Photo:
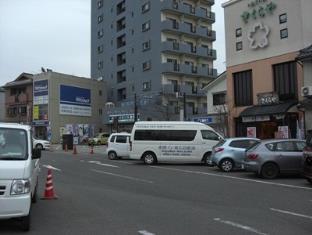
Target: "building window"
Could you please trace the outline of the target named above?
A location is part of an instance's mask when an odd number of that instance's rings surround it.
[[[279,16],[279,23],[282,24],[287,22],[287,14],[285,13],[280,15]]]
[[[226,93],[224,92],[219,93],[213,94],[213,105],[224,105],[226,102]]]
[[[98,23],[101,23],[103,20],[103,15],[99,15],[101,16],[98,16]]]
[[[126,35],[124,34],[122,35],[117,38],[117,48],[118,48],[122,47],[126,45]]]
[[[239,51],[243,49],[243,45],[241,40],[240,42],[236,42],[236,51]]]
[[[124,17],[120,19],[117,21],[117,30],[116,28],[117,32],[125,28],[126,26],[126,18]]]
[[[146,91],[151,90],[151,82],[143,82],[143,91]]]
[[[100,54],[103,52],[103,45],[101,45],[97,47],[97,51],[99,55]]]
[[[103,61],[99,61],[98,64],[98,68],[99,70],[103,69]]]
[[[237,30],[236,28],[236,37],[241,37],[242,35],[242,28],[238,28]]]
[[[145,13],[150,10],[150,2],[146,2],[146,3],[142,5],[142,13]]]
[[[150,48],[150,40],[147,41],[142,44],[143,50],[144,51],[151,49]]]
[[[124,12],[126,7],[125,6],[125,0],[121,1],[123,2],[118,3],[116,7],[117,7],[117,12],[116,10],[118,16],[120,14],[123,12]]]
[[[117,55],[117,65],[121,65],[126,63],[126,53],[124,52]]]
[[[279,99],[282,100],[296,99],[297,97],[297,89],[298,85],[297,82],[297,73],[296,62],[288,62],[286,63],[285,63],[273,65],[274,87],[274,91],[279,95]]]
[[[102,90],[99,90],[99,96],[102,96]]]
[[[288,29],[286,28],[281,30],[280,31],[280,38],[283,39],[288,38]]]
[[[151,69],[151,61],[150,60],[143,63],[143,71],[146,71]]]
[[[101,107],[99,110],[99,116],[102,116],[102,112],[103,114]]]
[[[120,83],[126,81],[126,70],[120,70],[122,71],[118,71],[117,74],[117,83]]]
[[[120,88],[122,89],[118,89],[117,92],[117,100],[119,101],[127,99],[126,98],[126,88]]]
[[[102,7],[103,6],[103,2],[104,1],[101,0],[97,1],[97,5],[98,9]]]
[[[103,29],[102,29],[98,31],[97,34],[98,38],[102,38],[104,34],[104,33]]]
[[[142,32],[148,31],[150,28],[150,21],[148,21],[142,24]]]
[[[235,105],[238,106],[248,106],[253,104],[253,95],[252,88],[253,90],[252,81],[252,72],[253,71],[249,70],[247,71],[239,72],[233,74],[234,89],[234,93]]]

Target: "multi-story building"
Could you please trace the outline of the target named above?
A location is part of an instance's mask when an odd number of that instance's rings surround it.
[[[297,107],[298,101],[302,99],[301,90],[303,83],[303,73],[302,64],[296,60],[300,50],[310,45],[312,41],[311,13],[312,9],[312,0],[231,0],[224,3],[226,47],[227,79],[230,136],[256,136],[262,138],[287,137],[296,137],[303,127],[302,123],[303,115]]]
[[[91,78],[97,78],[102,77],[108,84],[109,89],[108,96],[108,101],[113,102],[114,106],[110,111],[109,121],[116,117],[124,123],[134,123],[134,97],[137,97],[138,116],[140,120],[178,120],[183,117],[180,110],[185,110],[184,119],[189,119],[192,114],[207,113],[206,95],[202,88],[218,76],[212,62],[216,59],[216,52],[211,45],[216,39],[216,33],[212,29],[212,25],[215,21],[215,15],[211,10],[214,0],[120,0],[93,0],[91,6]]]
[[[5,121],[8,122],[20,123],[27,124],[31,124],[32,120],[32,113],[33,91],[33,75],[28,73],[23,73],[14,80],[14,81],[6,83],[4,86],[5,92]]]
[[[103,118],[103,112],[106,100],[106,89],[105,82],[93,79],[69,75],[55,72],[48,70],[49,71],[33,75],[33,118],[32,123],[34,131],[34,135],[43,139],[47,139],[54,143],[59,142],[63,134],[72,134],[79,142],[83,141],[85,137],[89,137],[98,132],[104,131]]]
[[[0,122],[4,122],[5,120],[5,110],[6,112],[5,103],[5,89],[2,87],[0,87]]]

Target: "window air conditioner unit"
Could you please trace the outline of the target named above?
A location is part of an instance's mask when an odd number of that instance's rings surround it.
[[[312,96],[312,86],[305,86],[301,88],[301,94],[303,97],[308,96]]]

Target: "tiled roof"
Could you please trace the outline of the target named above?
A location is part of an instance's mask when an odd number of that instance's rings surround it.
[[[301,50],[300,51],[300,52],[297,58],[299,60],[312,59],[312,45],[309,46]]]

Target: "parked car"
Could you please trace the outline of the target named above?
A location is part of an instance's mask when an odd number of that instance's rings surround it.
[[[277,140],[265,140],[256,145],[250,149],[246,151],[246,157],[244,162],[244,166],[247,171],[254,172],[263,177],[264,178],[271,179],[276,178],[279,174],[284,173],[301,173],[303,165],[302,166],[303,158],[303,150],[305,146],[305,141],[296,139],[281,139]]]
[[[212,152],[210,164],[218,166],[221,170],[225,172],[229,172],[233,170],[234,169],[244,169],[244,165],[243,162],[245,158],[245,150],[248,149],[256,144],[260,142],[260,140],[256,138],[227,138],[229,139],[222,140],[215,146],[213,147]]]
[[[306,145],[303,151],[304,158],[303,167],[303,175],[312,185],[312,133],[311,133],[307,135],[306,141]]]
[[[127,133],[114,133],[112,134],[111,134],[108,140],[107,153],[109,159],[112,160],[125,157],[128,158],[129,158],[130,148],[130,140],[131,134]]]
[[[49,141],[35,138],[33,138],[33,147],[37,149],[44,150],[49,150],[50,148],[50,143]]]
[[[99,133],[96,137],[90,138],[88,140],[88,144],[91,145],[106,145],[108,140],[109,134],[110,133],[103,132]]]

